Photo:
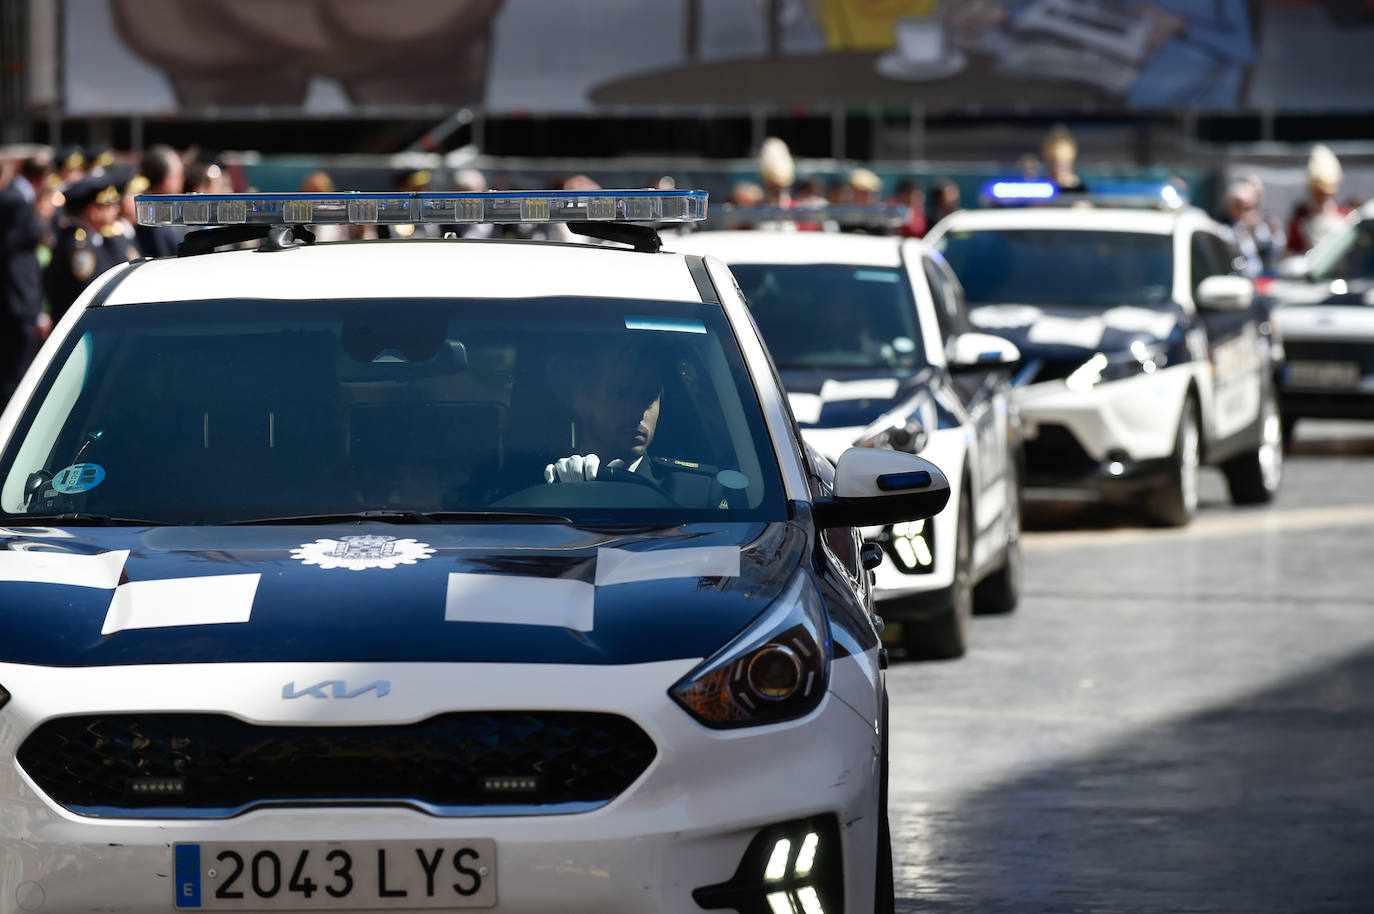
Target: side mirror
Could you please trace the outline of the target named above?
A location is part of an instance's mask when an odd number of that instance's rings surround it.
[[[821,528],[875,526],[932,517],[944,508],[950,497],[949,481],[934,463],[914,455],[884,449],[853,447],[841,454],[835,469],[834,497],[818,499],[814,506],[816,522]]]
[[[1021,353],[1014,343],[1001,337],[990,334],[974,332],[956,334],[951,340],[948,349],[948,361],[951,369],[985,369],[1011,365],[1021,361]]]
[[[1255,290],[1253,281],[1245,277],[1225,275],[1215,275],[1204,278],[1198,286],[1194,297],[1199,308],[1214,311],[1241,311],[1249,307],[1254,299]]]

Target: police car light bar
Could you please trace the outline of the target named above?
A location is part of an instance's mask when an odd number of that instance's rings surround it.
[[[441,193],[302,193],[141,195],[135,198],[138,223],[151,226],[187,226],[349,224],[401,225],[405,224],[536,223],[561,222],[640,222],[679,223],[701,221],[706,217],[707,193],[703,191],[610,190],[594,192],[558,191]]]
[[[1059,190],[1053,182],[1033,181],[997,181],[986,186],[983,191],[983,196],[999,201],[1046,200],[1054,198]]]
[[[1031,205],[1082,205],[1099,207],[1177,209],[1186,205],[1188,201],[1186,193],[1170,182],[1136,180],[1093,182],[1086,190],[1062,191],[1051,181],[1002,180],[989,183],[982,188],[980,196],[985,203],[996,206]]]
[[[713,210],[708,220],[712,225],[725,227],[745,225],[756,226],[762,223],[813,223],[834,222],[840,225],[876,228],[895,228],[905,223],[910,215],[910,207],[896,204],[844,204],[820,207],[800,206],[785,208],[776,206],[766,207],[738,207],[731,204],[723,204]]]

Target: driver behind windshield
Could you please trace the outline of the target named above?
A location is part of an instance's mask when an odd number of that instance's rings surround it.
[[[572,416],[569,452],[544,466],[543,475],[546,483],[578,482],[596,479],[603,468],[638,474],[654,480],[646,455],[658,426],[663,390],[658,354],[651,348],[638,348],[629,354],[618,347],[601,344],[556,359],[549,365],[551,395],[561,399]]]

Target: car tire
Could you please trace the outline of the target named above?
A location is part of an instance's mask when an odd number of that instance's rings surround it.
[[[890,750],[888,697],[884,693],[883,700],[878,816],[879,822],[875,869],[874,914],[895,914],[895,893],[894,870],[889,815],[888,811]]]
[[[1261,504],[1271,502],[1278,491],[1282,478],[1284,441],[1282,421],[1273,397],[1267,397],[1262,405],[1261,418],[1261,445],[1256,449],[1225,462],[1223,469],[1233,504]]]
[[[971,617],[973,613],[972,524],[970,496],[966,490],[960,496],[957,528],[954,577],[949,590],[949,604],[937,615],[924,619],[903,621],[903,642],[909,659],[955,659],[966,654]]]
[[[1008,536],[1003,564],[976,586],[974,593],[974,612],[980,614],[1005,614],[1014,611],[1019,602],[1023,570],[1020,542],[1021,509],[1019,480],[1014,462],[1009,465],[1007,480],[1006,519],[1008,526]]]
[[[1198,488],[1201,463],[1201,431],[1196,401],[1190,393],[1185,400],[1179,421],[1174,450],[1171,459],[1169,477],[1152,493],[1145,506],[1150,519],[1163,526],[1178,527],[1186,526],[1197,512]]]

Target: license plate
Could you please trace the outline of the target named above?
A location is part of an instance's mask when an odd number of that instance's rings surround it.
[[[1355,362],[1297,361],[1289,361],[1288,366],[1288,383],[1293,386],[1320,387],[1355,387],[1359,385],[1362,373],[1360,364]]]
[[[205,843],[175,845],[175,904],[178,909],[242,911],[467,908],[493,907],[496,903],[495,842],[489,838],[447,841]]]

